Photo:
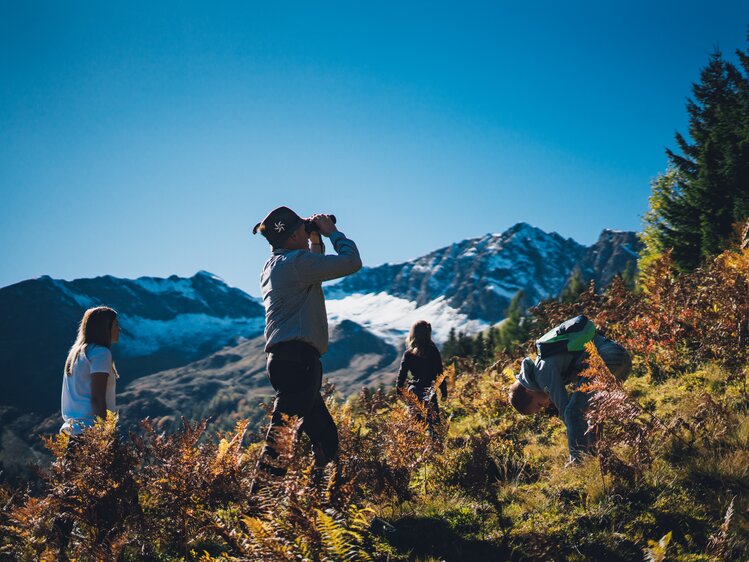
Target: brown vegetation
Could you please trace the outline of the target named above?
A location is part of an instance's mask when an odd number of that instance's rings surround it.
[[[46,440],[56,460],[42,475],[42,486],[30,489],[0,488],[0,556],[21,560],[72,558],[83,560],[488,560],[589,560],[736,560],[749,558],[749,519],[749,409],[746,338],[749,315],[749,249],[725,253],[694,274],[676,275],[666,254],[647,271],[640,292],[630,292],[618,281],[601,295],[589,288],[576,303],[546,303],[535,310],[537,325],[546,327],[581,312],[589,315],[604,332],[629,348],[635,357],[634,374],[623,384],[615,380],[592,350],[587,372],[592,399],[588,417],[591,430],[600,433],[597,453],[577,467],[565,469],[564,425],[554,416],[520,416],[508,407],[506,393],[517,359],[505,358],[481,372],[465,363],[447,370],[451,401],[441,407],[442,426],[430,429],[421,402],[386,390],[366,390],[341,405],[328,386],[326,398],[339,429],[341,456],[323,470],[315,469],[311,450],[291,419],[281,439],[287,475],[266,481],[258,494],[250,495],[261,440],[248,435],[245,421],[232,431],[209,436],[206,422],[185,423],[177,433],[161,433],[145,421],[139,434],[119,437],[113,416],[76,440],[57,435]]]

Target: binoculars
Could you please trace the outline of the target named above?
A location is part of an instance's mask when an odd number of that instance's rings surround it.
[[[317,231],[319,231],[319,227],[313,220],[309,219],[304,219],[303,221],[305,230],[307,234]],[[335,225],[336,221],[337,223],[335,215],[330,215],[330,218]]]

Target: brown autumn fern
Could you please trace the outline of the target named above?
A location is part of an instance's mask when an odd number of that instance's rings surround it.
[[[640,475],[652,463],[653,457],[651,442],[655,429],[653,422],[649,420],[641,406],[631,398],[621,384],[609,370],[598,353],[594,344],[591,342],[585,345],[588,356],[586,368],[579,375],[589,381],[580,386],[579,391],[590,394],[588,407],[585,414],[590,432],[594,432],[598,435],[597,452],[603,470],[616,475],[629,476],[631,470]],[[620,456],[620,452],[626,452],[626,460]]]

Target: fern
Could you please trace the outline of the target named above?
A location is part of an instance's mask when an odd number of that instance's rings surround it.
[[[669,532],[658,541],[648,540],[648,546],[645,550],[645,556],[644,560],[647,562],[662,562],[665,560],[667,551],[672,537],[672,532]]]
[[[360,562],[369,562],[373,559],[361,546],[365,538],[361,532],[361,522],[367,520],[362,518],[363,512],[354,514],[353,519],[354,523],[351,527],[347,526],[345,519],[334,511],[330,510],[326,513],[321,510],[316,510],[318,524],[321,534],[323,552],[327,553],[324,559],[333,561]]]

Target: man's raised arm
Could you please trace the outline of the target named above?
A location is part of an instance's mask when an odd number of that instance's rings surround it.
[[[343,277],[356,272],[362,267],[362,261],[355,243],[338,230],[328,215],[313,215],[312,219],[318,226],[322,235],[329,238],[337,255],[325,255],[308,252],[294,261],[300,278],[303,282],[316,283]]]

